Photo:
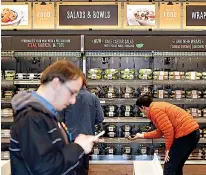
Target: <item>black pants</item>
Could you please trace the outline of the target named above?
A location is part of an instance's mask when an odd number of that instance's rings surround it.
[[[80,160],[80,162],[77,168],[76,169],[76,175],[88,175],[89,165],[89,155],[84,155]]]
[[[189,156],[196,147],[198,142],[199,142],[200,137],[200,133],[199,130],[196,130],[191,133],[185,136],[174,140],[169,153],[170,160],[164,164],[164,175],[183,175],[183,168],[184,164],[188,158]]]

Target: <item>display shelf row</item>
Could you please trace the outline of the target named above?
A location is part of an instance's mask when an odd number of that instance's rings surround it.
[[[137,143],[164,143],[164,139],[163,138],[159,139],[138,139],[134,141],[131,141],[126,138],[104,138],[104,143],[117,143],[122,144]],[[10,143],[10,137],[1,137],[1,143]],[[206,142],[206,138],[201,138],[199,142],[199,143],[203,144],[201,143],[205,144]]]
[[[106,117],[103,122],[104,123],[146,123],[150,122],[150,120],[146,118],[138,117],[116,117],[112,118]],[[1,122],[4,123],[12,123],[13,121],[13,117],[6,117],[2,116],[1,118]],[[198,117],[200,118],[195,118],[199,124],[203,124],[206,123],[206,118],[202,117]]]
[[[90,165],[133,165],[134,161],[135,160],[112,160],[115,156],[113,155],[109,155],[110,159],[110,160],[106,159],[108,160],[101,159],[102,156],[96,155],[91,155],[91,160],[89,162]],[[184,163],[187,165],[206,165],[206,160],[188,160]],[[9,152],[5,151],[2,151],[1,154],[1,159],[4,160],[9,160]],[[164,161],[161,161],[161,164],[164,164]],[[147,156],[146,154],[145,157]]]
[[[184,98],[180,99],[166,98],[161,99],[155,98],[154,97],[154,101],[161,101],[168,102],[174,104],[189,104],[187,105],[194,104],[206,104],[206,100],[205,98],[195,99],[188,99]],[[100,98],[100,103],[103,104],[118,104],[133,105],[135,104],[137,99],[135,98]],[[1,99],[1,103],[4,104],[9,104],[11,103],[11,99]]]
[[[194,104],[206,104],[206,100],[205,98],[195,99],[185,99],[187,98],[177,99],[165,98],[161,99],[155,98],[152,100],[157,101],[161,101],[168,102],[174,104],[189,104],[187,105]],[[100,103],[103,105],[111,104],[134,105],[136,102],[136,98],[100,98]],[[9,104],[11,103],[11,99],[1,99],[1,103],[4,104]]]
[[[206,99],[202,98],[203,99],[188,99],[184,98],[180,99],[170,99],[166,98],[160,99],[155,98],[152,100],[157,101],[161,101],[168,102],[174,104],[190,104],[188,105],[193,104],[206,104]],[[128,97],[128,99],[122,98],[110,98],[112,99],[104,98],[100,98],[100,103],[103,104],[119,104],[134,105],[136,103],[136,99],[134,98],[129,99]]]
[[[88,80],[87,83],[89,85],[123,85],[127,86],[128,85],[132,86],[149,85],[186,85],[204,85],[206,84],[206,80]],[[38,80],[13,80],[15,81],[9,80],[1,80],[2,85],[3,84],[13,85],[36,85],[40,84],[40,81]]]
[[[206,84],[206,80],[114,80],[88,80],[87,83],[89,85],[128,85],[132,86],[145,85],[167,85],[171,84],[178,85],[204,85]],[[15,81],[9,80],[1,80],[2,85],[3,84],[12,85],[28,85],[36,84],[36,85],[40,84],[40,81],[38,80],[13,80]]]
[[[150,122],[150,120],[146,118],[138,117],[122,117],[110,118],[108,117],[104,119],[104,123],[146,123]],[[206,123],[206,118],[202,117],[198,117],[200,118],[195,118],[199,124]]]

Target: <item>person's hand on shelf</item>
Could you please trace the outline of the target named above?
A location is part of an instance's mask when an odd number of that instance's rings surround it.
[[[127,138],[131,141],[138,139],[143,138],[144,138],[144,133],[137,133],[134,137],[130,136]]]

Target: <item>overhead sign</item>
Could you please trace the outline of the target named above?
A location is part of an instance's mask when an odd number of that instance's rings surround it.
[[[29,2],[3,2],[1,5],[1,29],[31,29],[31,24],[32,20],[31,15],[31,3]]]
[[[11,40],[11,36],[2,36],[1,39],[1,50],[4,51],[8,51],[12,50],[11,45],[12,45]]]
[[[156,51],[176,51],[174,52],[183,51],[190,51],[188,52],[195,51],[206,51],[206,37],[204,36],[155,36],[154,39],[154,48],[152,48]]]
[[[100,28],[120,28],[121,26],[120,21],[121,23],[121,3],[115,3],[107,2],[109,3],[103,2],[105,3],[99,2],[100,3],[94,2],[85,2],[77,3],[72,2],[68,3],[57,3],[57,28],[71,29]]]
[[[33,3],[33,29],[54,29],[54,3],[49,2],[45,3],[41,2],[37,2]]]
[[[12,50],[17,51],[80,51],[81,47],[81,40],[80,36],[13,36],[12,39]]]
[[[89,50],[104,51],[116,51],[120,50],[125,51],[141,51],[152,50],[154,46],[153,45],[153,37],[151,36],[85,36],[85,41],[84,46],[85,46],[84,50],[89,51]]]
[[[205,3],[201,2],[203,3],[184,3],[183,6],[184,17],[183,22],[183,27],[186,29],[195,29],[202,30],[206,29],[206,1]]]
[[[160,3],[160,27],[158,28],[163,29],[180,29],[181,27],[181,4],[179,3],[173,3],[172,5],[168,5],[168,2],[164,3]]]

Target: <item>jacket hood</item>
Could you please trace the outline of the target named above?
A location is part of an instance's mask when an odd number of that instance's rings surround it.
[[[22,91],[17,94],[12,98],[11,103],[14,113],[15,114],[24,109],[28,107],[31,107],[36,109],[37,110],[41,111],[45,113],[49,113],[51,115],[53,114],[48,110],[46,108],[42,102],[41,104],[41,101],[33,96],[32,93],[34,92]]]

